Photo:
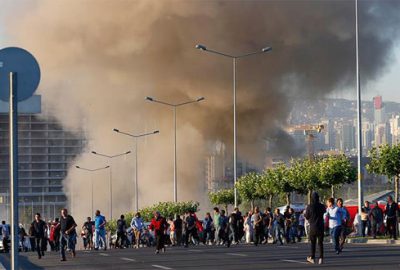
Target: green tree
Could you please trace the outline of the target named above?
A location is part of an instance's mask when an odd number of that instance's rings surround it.
[[[320,159],[312,159],[306,158],[304,159],[294,159],[291,161],[291,165],[288,171],[288,178],[295,190],[297,192],[301,194],[307,194],[308,202],[309,204],[311,200],[311,193],[316,190],[322,187],[322,184],[319,178],[319,171]]]
[[[228,205],[233,205],[234,203],[234,190],[232,189],[225,189],[215,192],[209,192],[208,194],[210,202],[214,205],[218,205],[218,206],[222,205],[225,209],[226,213],[228,210]]]
[[[176,215],[181,215],[189,211],[197,212],[199,209],[199,202],[187,201],[189,202],[160,202],[154,205],[140,209],[139,211],[144,221],[149,222],[153,218],[155,210],[159,212],[166,218],[170,217],[174,217]],[[107,222],[106,229],[113,233],[114,233],[116,228],[116,219]],[[133,218],[135,213],[126,213],[125,216],[126,221],[130,223],[131,219]]]
[[[322,185],[327,188],[331,188],[331,196],[335,199],[335,189],[339,188],[345,184],[349,184],[354,182],[357,178],[357,174],[356,169],[351,163],[349,159],[344,155],[331,155],[323,158],[319,163],[319,178],[321,179]]]
[[[260,188],[261,186],[261,182],[262,178],[260,174],[253,172],[247,174],[240,177],[236,183],[235,187],[236,187],[237,191],[242,199],[248,202],[250,202],[252,210],[254,207],[254,201],[257,199],[261,199],[265,198],[261,192]]]
[[[277,190],[277,186],[274,181],[274,174],[272,169],[266,169],[261,176],[260,187],[260,193],[265,195],[265,198],[268,199],[268,206],[272,208],[272,204],[274,196],[278,195],[279,191]]]
[[[398,202],[399,198],[399,187],[400,165],[400,144],[392,145],[385,144],[378,147],[374,147],[369,151],[369,155],[371,159],[370,163],[366,166],[368,172],[376,174],[384,175],[388,177],[390,181],[394,178],[395,201]]]
[[[287,205],[290,205],[291,201],[291,193],[297,190],[294,186],[292,182],[290,181],[289,172],[288,168],[283,164],[281,164],[274,168],[273,168],[271,172],[272,174],[273,183],[275,187],[275,190],[282,194],[282,193],[286,195],[286,201]]]

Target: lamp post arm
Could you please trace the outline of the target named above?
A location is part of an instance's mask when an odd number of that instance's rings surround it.
[[[236,56],[235,58],[242,58],[258,54],[261,54],[265,52],[262,51],[255,51],[257,52],[253,52],[249,53]]]
[[[159,103],[160,104],[173,107],[176,106],[176,105],[166,102],[154,99],[152,99],[151,102]]]
[[[225,53],[219,52],[211,49],[207,49],[204,51],[212,53],[226,57],[231,58],[236,58],[236,56],[230,55]]]

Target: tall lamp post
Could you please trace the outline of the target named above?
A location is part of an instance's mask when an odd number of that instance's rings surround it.
[[[92,172],[90,173],[94,172],[110,168],[110,166],[107,166],[94,169],[90,169],[78,166],[74,166],[78,169],[90,172]],[[91,174],[91,214],[92,216],[94,212],[93,205],[93,178]]]
[[[110,159],[110,175],[109,179],[110,195],[110,219],[114,218],[113,217],[113,199],[112,182],[112,159],[118,157],[130,154],[131,152],[132,151],[128,151],[120,154],[112,155],[110,155],[99,153],[95,151],[91,151],[91,153],[96,155],[104,157]]]
[[[135,180],[134,184],[135,188],[135,211],[138,212],[139,208],[139,202],[138,195],[139,197],[138,186],[138,157],[137,152],[138,154],[137,140],[138,138],[159,133],[159,130],[156,130],[152,132],[140,134],[133,134],[121,131],[118,129],[114,128],[113,131],[127,136],[132,137],[135,139]]]
[[[177,193],[177,140],[176,131],[177,127],[176,122],[176,110],[178,107],[193,103],[196,103],[201,101],[205,99],[204,97],[200,97],[195,100],[192,100],[181,103],[174,104],[158,100],[152,97],[147,96],[146,99],[148,101],[157,103],[168,106],[173,108],[174,128],[174,183],[173,187],[174,189],[174,194],[173,192],[174,198],[174,202],[178,202]]]
[[[232,59],[233,63],[233,147],[234,147],[233,151],[234,179],[234,200],[235,208],[237,205],[237,191],[236,187],[237,175],[237,125],[236,104],[236,61],[239,59],[254,55],[270,52],[273,49],[270,47],[266,47],[261,49],[261,50],[244,54],[236,55],[232,55],[220,52],[210,49],[203,45],[197,44],[195,48],[203,51],[215,54],[226,57]]]

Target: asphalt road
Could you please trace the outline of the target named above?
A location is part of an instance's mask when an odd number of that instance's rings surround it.
[[[214,270],[221,269],[233,270],[238,269],[242,270],[263,269],[362,269],[400,269],[400,247],[395,245],[347,244],[342,254],[336,255],[332,248],[332,244],[325,244],[325,259],[323,265],[313,265],[306,263],[305,259],[309,252],[309,244],[303,243],[279,246],[270,244],[257,247],[241,245],[229,248],[217,246],[199,246],[186,248],[180,247],[167,248],[166,253],[155,255],[152,248],[97,251],[78,251],[75,259],[68,257],[66,262],[60,262],[59,254],[49,252],[39,261],[35,252],[21,253],[20,260],[21,268],[30,270],[49,269],[53,270],[72,269],[97,270],[106,269],[198,269]],[[0,254],[0,262],[9,270],[9,259],[7,254]]]

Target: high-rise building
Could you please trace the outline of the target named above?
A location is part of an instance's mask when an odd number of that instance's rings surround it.
[[[352,151],[350,150],[355,149],[356,145],[355,138],[355,126],[352,124],[354,123],[345,123],[342,125],[341,136],[341,150],[345,152]]]
[[[372,142],[374,138],[374,128],[373,124],[372,124],[365,119],[364,119],[362,123],[362,143],[363,149],[364,151],[368,151],[372,146]]]
[[[386,122],[386,118],[384,106],[382,99],[382,96],[377,96],[373,98],[374,110],[374,124],[377,125],[382,124]]]
[[[392,137],[392,143],[395,144],[399,143],[400,141],[400,116],[398,115],[392,115],[391,119],[389,121],[390,125],[390,129]]]
[[[33,219],[32,215],[37,212],[40,212],[44,218],[49,219],[59,215],[60,209],[67,206],[67,200],[63,190],[63,180],[67,175],[68,169],[76,156],[81,153],[85,144],[84,133],[78,130],[64,130],[58,121],[53,118],[43,114],[37,101],[29,100],[21,105],[20,113],[18,117],[18,131],[19,171],[19,207],[20,221],[25,223]],[[7,103],[0,101],[0,218],[9,221],[10,219],[10,192],[9,169],[9,117],[7,111]],[[30,99],[34,99],[38,96],[34,96]]]
[[[222,189],[230,188],[229,183],[226,176],[225,159],[225,146],[222,142],[218,141],[213,146],[212,152],[207,158],[206,176],[207,184],[207,191],[216,191]]]

